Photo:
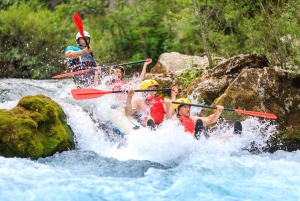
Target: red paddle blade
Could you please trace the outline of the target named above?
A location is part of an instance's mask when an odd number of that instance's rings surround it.
[[[78,100],[91,99],[97,98],[102,96],[106,94],[110,94],[113,92],[111,91],[102,91],[97,89],[89,88],[83,88],[79,89],[73,89],[72,88],[71,93],[74,99]]]
[[[83,24],[81,19],[77,12],[74,12],[73,19],[74,22],[82,37],[85,37],[83,29]]]
[[[269,113],[266,113],[253,111],[239,110],[235,109],[234,112],[240,114],[246,114],[248,115],[260,117],[272,119],[277,119],[277,116],[273,114]]]
[[[62,78],[71,76],[79,74],[87,73],[91,71],[91,69],[85,69],[87,70],[82,70],[74,72],[67,73],[54,76],[51,78]]]

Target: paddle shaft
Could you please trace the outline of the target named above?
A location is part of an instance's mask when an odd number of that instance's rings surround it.
[[[83,38],[86,44],[88,49],[90,49],[89,44],[87,41],[85,35]],[[93,52],[90,52],[90,54],[93,58],[94,57]]]
[[[121,64],[117,64],[108,66],[104,66],[100,68],[102,69],[105,69],[113,67],[122,66],[129,65],[133,64],[140,63],[148,61],[148,58],[147,60],[143,60],[131,62]],[[93,70],[95,70],[95,68],[91,68],[93,69],[87,69],[90,70],[89,72]]]
[[[217,107],[213,106],[202,105],[198,104],[191,104],[179,102],[172,101],[173,105],[174,104],[186,105],[199,107],[211,109],[217,109]],[[229,111],[235,112],[234,111],[236,110],[228,108],[224,108],[224,110]]]
[[[83,24],[81,19],[77,12],[74,12],[73,19],[74,22],[77,28],[80,33],[80,34],[83,38],[86,44],[88,49],[90,49],[89,43],[87,42],[86,37],[84,34]],[[90,54],[93,58],[94,56],[92,52],[91,51]]]
[[[51,78],[61,78],[70,76],[80,74],[88,73],[95,70],[95,68],[91,68],[93,69],[80,70],[80,71],[71,72],[67,73],[54,76]],[[104,69],[116,66],[122,66],[134,64],[139,63],[150,61],[150,59],[145,59],[147,60],[143,60],[131,62],[120,64],[119,64],[108,66],[101,67],[102,70],[102,68]]]
[[[236,109],[224,108],[225,111],[229,111],[234,112],[238,114],[244,114],[259,117],[274,119],[277,119],[277,116],[273,114],[269,113],[267,113],[252,111],[240,110]],[[202,105],[198,104],[194,104],[178,102],[173,102],[171,103],[182,105],[186,105],[200,107],[213,109],[217,109],[217,107],[213,106]]]
[[[74,99],[78,100],[91,99],[98,98],[102,96],[107,94],[118,93],[124,93],[128,92],[128,90],[110,91],[104,91],[96,89],[90,88],[83,88],[79,89],[73,89],[72,88],[71,93]],[[142,92],[159,91],[171,91],[171,89],[169,88],[164,88],[160,89],[153,89],[139,90],[135,90],[135,92]]]
[[[145,59],[147,60],[143,60],[131,62],[120,64],[119,64],[108,66],[101,67],[101,69],[104,68],[102,69],[108,68],[120,66],[129,65],[139,63],[145,62],[151,59]]]
[[[160,89],[153,89],[139,90],[133,90],[136,92],[144,92],[159,91],[166,91],[164,92],[168,91],[172,91],[171,90],[170,88],[162,88]],[[125,90],[119,90],[117,91],[111,91],[111,93],[124,93],[124,92],[128,93],[128,90],[123,91]]]

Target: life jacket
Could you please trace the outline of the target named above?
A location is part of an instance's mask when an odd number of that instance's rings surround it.
[[[155,123],[156,124],[160,124],[164,120],[165,110],[163,105],[163,101],[161,97],[151,97],[147,98],[148,103],[150,107],[150,114],[153,119]]]
[[[91,54],[84,54],[75,59],[68,60],[69,68],[71,72],[82,70],[84,70],[92,68],[97,66],[96,62],[94,58]],[[78,46],[77,48],[79,48],[81,50],[87,47]]]
[[[87,73],[75,75],[74,74],[73,79],[77,87],[88,87],[92,85],[93,84],[94,76],[94,67],[98,66],[94,58],[94,57],[91,56],[91,54],[84,54],[75,59],[69,59],[68,61],[68,65],[70,72],[75,72],[77,71],[91,69],[91,71]],[[85,47],[80,46],[74,47],[76,46],[70,46],[66,48],[68,49],[67,50],[79,51],[85,48]]]
[[[113,88],[112,89],[113,91],[122,90],[123,88],[124,85],[125,87],[126,83],[126,82],[122,80],[115,80],[113,83]]]
[[[195,124],[192,118],[181,116],[178,117],[184,127],[185,131],[185,132],[189,132],[193,134],[194,134]]]

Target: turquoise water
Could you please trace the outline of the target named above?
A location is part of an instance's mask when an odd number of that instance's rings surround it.
[[[225,136],[232,135],[231,139],[225,141],[213,136],[210,140],[202,139],[198,141],[187,135],[172,121],[164,122],[163,126],[155,132],[145,129],[132,132],[126,141],[127,147],[118,147],[119,143],[124,140],[120,137],[107,138],[108,134],[114,135],[112,130],[103,126],[107,120],[109,105],[114,102],[114,97],[110,94],[97,99],[80,101],[75,100],[68,94],[72,86],[72,80],[45,80],[41,81],[17,79],[1,79],[0,84],[0,109],[10,109],[18,103],[19,99],[26,95],[44,94],[52,98],[61,105],[68,117],[68,121],[75,134],[77,143],[76,150],[57,153],[50,157],[33,160],[18,158],[6,158],[0,157],[0,200],[106,200],[250,200],[300,200],[300,151],[290,152],[278,151],[273,154],[268,153],[252,154],[245,150],[250,147],[253,141],[257,147],[263,147],[266,139],[276,131],[276,127],[271,125],[269,121],[260,121],[256,118],[250,117],[242,122],[244,130],[242,136],[233,136],[231,125],[219,123],[215,126],[214,136]]]

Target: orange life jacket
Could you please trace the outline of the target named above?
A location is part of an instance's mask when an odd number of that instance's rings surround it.
[[[165,113],[165,110],[163,105],[163,101],[161,97],[150,97],[148,98],[147,99],[148,103],[150,107],[150,114],[153,119],[155,123],[155,124],[159,124],[163,122]]]
[[[181,116],[177,117],[179,118],[181,122],[184,127],[186,133],[187,132],[194,133],[195,125],[195,123],[192,118]]]

